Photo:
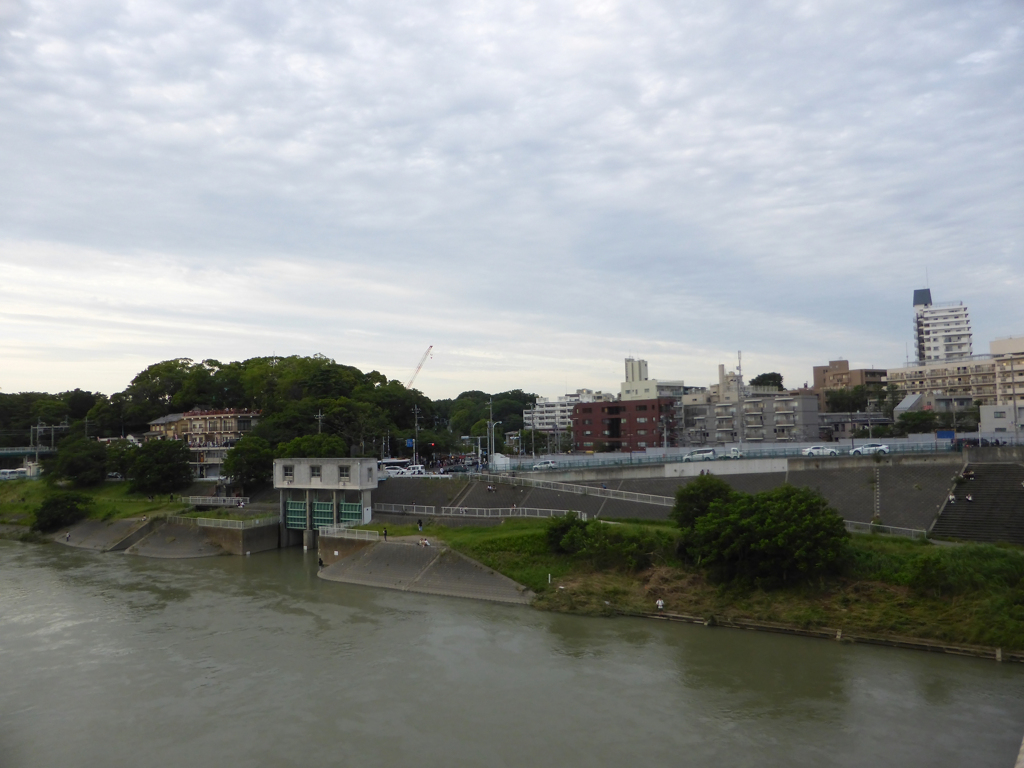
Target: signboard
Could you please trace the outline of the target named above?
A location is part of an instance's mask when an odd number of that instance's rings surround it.
[[[936,439],[947,439],[951,440],[955,439],[955,432],[952,430],[936,430]]]
[[[407,439],[406,442],[406,447],[414,447],[414,439]]]

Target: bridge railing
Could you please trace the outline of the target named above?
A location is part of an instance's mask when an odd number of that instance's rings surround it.
[[[280,518],[276,515],[271,517],[265,517],[242,520],[219,519],[213,518],[197,518],[182,516],[168,516],[164,519],[169,523],[201,527],[235,529],[246,529],[278,523]]]
[[[918,529],[911,529],[846,520],[844,523],[847,531],[858,533],[863,533],[905,537],[913,539],[928,539],[927,531]]]
[[[504,474],[491,474],[469,473],[469,479],[483,482],[494,482],[516,486],[530,487],[572,494],[616,499],[660,506],[673,506],[675,502],[674,498],[650,494],[645,494],[590,486],[539,480],[532,478],[514,477]]]

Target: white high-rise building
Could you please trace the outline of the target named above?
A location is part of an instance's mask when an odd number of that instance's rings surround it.
[[[947,302],[932,304],[930,289],[914,290],[914,336],[917,362],[958,360],[972,357],[972,331],[967,307],[961,302]]]

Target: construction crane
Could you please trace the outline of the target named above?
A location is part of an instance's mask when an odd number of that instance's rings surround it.
[[[406,385],[406,389],[411,389],[412,385],[427,359],[431,355],[432,345],[429,345],[419,362],[414,372]]]

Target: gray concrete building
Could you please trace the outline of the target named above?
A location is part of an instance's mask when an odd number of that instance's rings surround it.
[[[377,463],[376,459],[356,458],[291,458],[274,460],[274,487],[280,493],[280,518],[282,547],[297,544],[300,531],[303,547],[315,547],[317,530],[322,527],[349,524],[357,525],[370,522],[372,513],[371,492],[378,487]]]

